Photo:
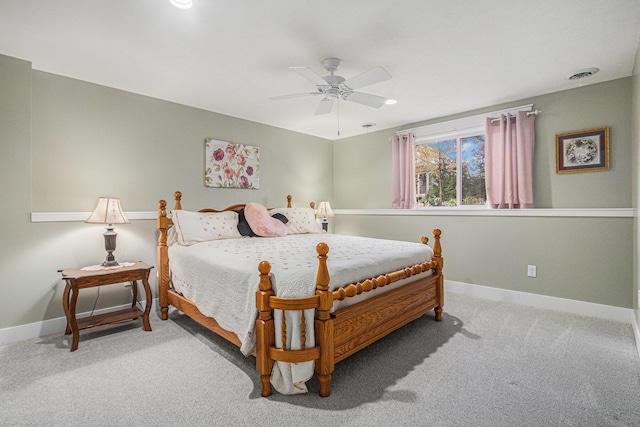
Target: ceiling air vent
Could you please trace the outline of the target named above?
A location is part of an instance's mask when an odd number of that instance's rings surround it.
[[[572,73],[566,76],[567,81],[568,80],[581,80],[581,79],[590,77],[597,73],[600,70],[597,68],[589,68],[581,70],[580,70],[574,73]]]

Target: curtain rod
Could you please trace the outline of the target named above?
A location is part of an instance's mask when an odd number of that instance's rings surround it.
[[[526,116],[535,115],[539,115],[537,114],[541,113],[541,110],[534,110],[525,113]],[[492,118],[490,122],[493,123],[500,120],[500,118],[494,118],[493,120]]]
[[[506,109],[478,114],[471,116],[463,117],[434,123],[397,131],[396,135],[412,132],[418,137],[421,136],[423,137],[440,133],[465,129],[478,126],[484,126],[487,117],[490,117],[508,113],[513,114],[519,111],[524,111],[531,112],[533,108],[533,104],[528,104]]]

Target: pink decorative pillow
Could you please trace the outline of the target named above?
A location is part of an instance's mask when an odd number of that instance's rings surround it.
[[[259,203],[247,203],[244,209],[245,218],[252,231],[259,236],[264,237],[284,237],[287,233],[286,225],[279,220],[271,217],[267,209]]]

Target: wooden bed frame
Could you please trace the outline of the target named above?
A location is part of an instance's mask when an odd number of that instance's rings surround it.
[[[259,289],[256,294],[256,304],[259,314],[256,323],[256,365],[261,381],[261,394],[266,397],[271,394],[270,377],[274,361],[293,362],[315,361],[315,369],[320,385],[320,396],[327,397],[330,393],[330,380],[335,364],[431,310],[435,310],[435,320],[441,321],[444,302],[443,276],[442,272],[443,264],[440,242],[441,230],[434,229],[434,256],[431,260],[380,276],[344,286],[333,291],[328,290],[330,281],[327,265],[328,246],[321,242],[316,246],[319,262],[316,279],[316,295],[303,298],[282,298],[274,296],[270,279],[270,263],[263,260],[259,265]],[[172,289],[170,283],[167,232],[172,223],[166,212],[166,201],[160,200],[157,222],[158,230],[159,300],[162,320],[167,320],[169,304],[184,313],[212,331],[240,347],[241,343],[236,334],[222,328],[213,318],[203,315],[193,303]],[[275,328],[273,314],[275,310],[302,310],[301,332],[302,350],[293,350],[275,347]],[[332,312],[333,301],[352,297],[409,277],[431,269],[433,274],[377,296]],[[304,309],[315,309],[315,347],[305,348]],[[175,192],[175,210],[181,209],[181,192]],[[243,209],[244,203],[226,207],[222,211]],[[287,325],[283,323],[280,327],[284,338]],[[222,212],[214,209],[203,209],[199,212]],[[291,208],[291,196],[287,196],[288,202],[287,206]],[[422,243],[427,244],[428,238],[422,236]]]

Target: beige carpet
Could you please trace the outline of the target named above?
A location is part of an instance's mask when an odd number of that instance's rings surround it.
[[[70,354],[68,337],[55,335],[0,347],[0,426],[114,426],[159,425],[189,426],[308,425],[363,426],[640,426],[640,366],[631,325],[449,294],[442,323],[434,322],[431,313],[335,366],[330,398],[317,397],[318,383],[310,381],[310,395],[260,397],[254,358],[244,358],[235,347],[173,311],[172,320],[164,322],[152,315],[152,332],[143,331],[138,321],[81,332],[79,350]]]

